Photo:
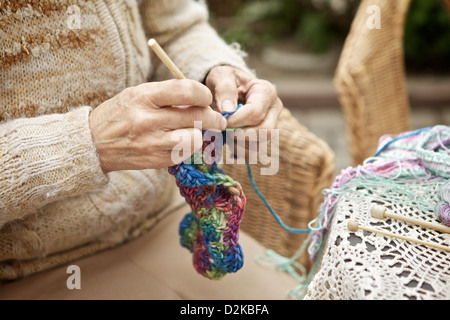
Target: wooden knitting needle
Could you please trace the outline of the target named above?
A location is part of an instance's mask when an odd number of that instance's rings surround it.
[[[162,48],[156,40],[152,38],[147,42],[150,47],[161,60],[177,79],[187,79]]]
[[[400,235],[382,230],[380,230],[373,228],[361,226],[359,226],[358,222],[349,219],[347,227],[349,231],[355,232],[359,229],[374,233],[377,233],[382,235],[400,239],[428,246],[447,251],[450,251],[450,247],[441,245],[435,243],[423,241],[415,238]]]
[[[390,218],[421,226],[427,228],[432,229],[446,233],[450,233],[450,227],[437,223],[430,222],[394,213],[387,211],[385,207],[380,205],[376,205],[371,208],[371,216],[378,219]]]
[[[184,75],[166,53],[159,44],[154,38],[152,38],[147,42],[150,47],[160,59],[169,70],[174,75],[176,79],[187,79]],[[212,110],[212,109],[209,105],[208,108]]]

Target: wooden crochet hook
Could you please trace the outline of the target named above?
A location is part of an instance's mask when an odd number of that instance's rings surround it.
[[[175,77],[177,79],[187,79],[184,75],[163,49],[162,48],[157,41],[153,38],[152,38],[147,42],[150,47],[160,59],[169,70]],[[209,105],[208,108],[212,110],[212,109]]]
[[[387,211],[385,207],[380,205],[376,205],[371,208],[371,216],[375,218],[380,219],[389,218],[406,222],[412,224],[418,225],[427,228],[432,229],[446,233],[450,233],[450,227],[437,223],[430,222],[402,215]]]
[[[414,238],[400,235],[386,231],[368,227],[362,226],[359,225],[357,221],[349,220],[347,226],[348,230],[352,232],[356,232],[360,229],[366,231],[374,233],[377,233],[386,236],[400,239],[408,241],[435,248],[447,251],[450,251],[450,247],[430,242],[424,241]]]
[[[155,39],[151,38],[148,42],[148,44],[150,47],[165,65],[172,73],[177,79],[187,79],[184,75],[170,58]]]

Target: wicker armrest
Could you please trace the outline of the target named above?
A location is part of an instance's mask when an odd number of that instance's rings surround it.
[[[259,163],[251,165],[255,183],[270,205],[280,217],[287,226],[295,228],[307,228],[308,223],[316,217],[320,203],[324,200],[321,191],[330,186],[334,173],[334,154],[327,144],[298,123],[288,109],[284,109],[281,114],[277,126],[279,133],[279,171],[274,175],[261,175],[260,168],[264,166]],[[292,256],[298,249],[306,237],[306,234],[291,233],[282,228],[253,189],[249,179],[246,165],[238,164],[224,164],[223,168],[226,173],[241,183],[247,199],[246,211],[241,225],[242,229],[265,246],[283,256]],[[306,268],[310,268],[309,258],[305,252],[299,260]]]

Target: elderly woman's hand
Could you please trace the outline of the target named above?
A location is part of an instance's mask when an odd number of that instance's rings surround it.
[[[255,78],[240,70],[226,66],[220,66],[212,69],[208,75],[205,83],[214,95],[214,101],[213,105],[221,112],[227,112],[234,111],[239,103],[244,104],[241,108],[228,118],[228,128],[242,128],[244,134],[243,138],[234,137],[234,146],[229,144],[235,157],[240,157],[244,151],[247,161],[260,150],[266,150],[268,141],[271,140],[273,132],[270,131],[276,127],[277,121],[283,107],[282,103],[278,96],[276,89],[271,83],[265,80]],[[265,129],[265,132],[260,132],[259,129]],[[249,143],[252,141],[256,143]]]
[[[134,87],[126,89],[116,96],[103,103],[91,112],[89,121],[93,139],[99,156],[102,169],[105,173],[118,170],[155,169],[173,165],[171,153],[179,141],[173,141],[174,133],[184,141],[191,141],[191,152],[195,152],[194,147],[202,145],[202,131],[194,127],[194,121],[201,121],[203,130],[214,129],[222,131],[226,128],[227,122],[223,116],[209,107],[212,102],[212,94],[204,85],[192,80],[167,80],[167,81],[147,83]],[[180,108],[175,106],[190,106],[187,108]]]
[[[206,85],[214,95],[214,106],[221,112],[227,112],[235,110],[239,102],[245,105],[236,112],[236,113],[228,118],[228,127],[233,128],[245,127],[247,129],[271,129],[275,128],[278,117],[283,107],[282,103],[278,96],[276,89],[271,83],[265,80],[255,78],[240,70],[227,66],[220,66],[212,69],[209,73],[206,80]]]

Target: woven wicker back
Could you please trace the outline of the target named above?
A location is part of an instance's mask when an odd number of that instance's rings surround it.
[[[391,134],[403,132],[410,129],[410,108],[408,98],[404,65],[403,39],[405,18],[410,4],[410,0],[363,0],[355,17],[344,46],[336,72],[334,81],[342,108],[346,118],[347,130],[347,138],[354,167],[375,153],[380,136],[387,133]],[[381,29],[367,27],[367,22],[375,12],[368,10],[371,5],[375,5],[380,9]]]
[[[309,222],[317,216],[320,203],[323,201],[322,190],[330,185],[334,172],[334,154],[326,143],[321,140],[298,123],[288,110],[284,109],[279,119],[277,127],[279,131],[279,171],[274,175],[261,175],[260,169],[270,165],[251,164],[254,181],[256,185],[271,206],[287,226],[295,228],[307,228]],[[241,225],[242,229],[259,241],[266,247],[272,249],[282,256],[290,257],[294,254],[304,241],[307,235],[289,232],[282,228],[253,189],[249,179],[246,164],[226,164],[222,167],[228,175],[240,182],[247,198],[246,211]],[[306,252],[298,259],[306,268],[310,267],[309,257]],[[269,148],[270,152],[277,152]]]

